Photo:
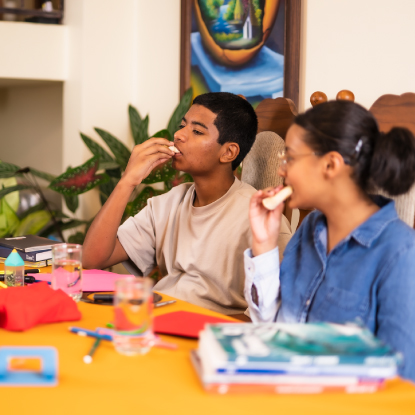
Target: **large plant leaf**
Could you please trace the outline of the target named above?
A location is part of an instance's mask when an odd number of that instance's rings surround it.
[[[57,225],[61,231],[62,231],[75,228],[88,223],[88,221],[74,220],[70,220],[65,222],[61,221],[57,221]],[[40,236],[47,237],[52,234],[56,232],[56,228],[54,224],[51,224],[39,234]]]
[[[32,234],[36,234],[46,226],[49,222],[51,218],[50,213],[45,210],[39,210],[41,211],[34,212],[25,217],[20,223],[15,232],[14,231],[14,236],[19,236]]]
[[[36,169],[30,168],[30,171],[33,175],[50,182],[54,180],[57,177],[53,175],[45,172],[40,171]]]
[[[18,226],[20,221],[13,209],[10,207],[5,198],[0,200],[0,237],[12,235],[15,230]]]
[[[192,88],[189,88],[184,94],[180,101],[180,102],[174,111],[169,121],[167,129],[169,130],[171,137],[173,137],[175,132],[177,131],[182,119],[189,109],[192,101],[192,94],[193,96]]]
[[[167,129],[164,129],[157,132],[153,135],[151,136],[154,137],[165,138],[170,141],[173,141],[173,139],[170,133]]]
[[[9,193],[5,198],[10,207],[16,212],[18,209],[20,201],[19,193],[20,192],[16,191],[15,192]],[[13,187],[17,185],[17,181],[15,177],[12,177],[8,178],[0,179],[0,189],[9,187]]]
[[[115,162],[115,161],[107,151],[102,148],[99,144],[89,137],[82,133],[80,133],[82,139],[86,145],[93,154],[94,156],[99,157],[100,160],[100,168],[102,168],[101,163],[108,162],[116,163]],[[109,167],[104,167],[105,169]]]
[[[101,137],[108,146],[114,155],[117,162],[124,170],[126,167],[131,154],[128,148],[119,140],[106,131],[95,127],[95,130]]]
[[[136,145],[141,144],[149,138],[148,131],[149,118],[148,115],[143,120],[140,115],[136,108],[129,104],[129,116],[131,129],[134,141]]]
[[[0,190],[0,199],[7,195],[16,191],[18,191],[26,189],[32,188],[34,187],[29,185],[17,184],[19,185],[4,188]]]
[[[44,210],[45,206],[43,202],[41,202],[36,205],[31,207],[20,214],[19,217],[20,221],[21,221],[30,214],[37,211]]]
[[[81,246],[84,242],[84,238],[85,240],[86,233],[80,232],[76,232],[76,233],[68,237],[68,243],[76,244],[80,244]]]
[[[170,160],[153,169],[149,176],[142,181],[143,184],[152,184],[156,183],[169,181],[173,179],[174,178],[177,171],[176,170],[172,168],[172,164],[171,160]]]
[[[79,205],[79,199],[77,195],[73,196],[68,195],[64,195],[65,202],[68,209],[73,213],[76,211]]]
[[[149,186],[146,186],[140,193],[132,202],[128,203],[124,213],[123,221],[124,220],[131,216],[135,215],[147,205],[147,200],[152,197],[153,197],[161,194],[165,192],[158,190],[156,190]]]
[[[14,176],[19,169],[20,171],[20,167],[16,166],[16,165],[4,162],[0,160],[0,178],[6,178]]]
[[[108,171],[120,171],[119,165],[115,161],[109,162],[101,161],[101,159],[100,158],[98,170],[106,170],[106,173],[108,173]]]
[[[75,196],[86,192],[93,188],[106,182],[109,180],[108,175],[104,174],[95,175],[99,164],[99,158],[93,157],[81,166],[74,168],[69,168],[66,172],[59,176],[49,184],[49,188],[67,196]]]
[[[100,200],[102,205],[104,205],[106,201],[114,189],[117,184],[119,180],[116,178],[111,177],[111,178],[108,182],[103,184],[99,186],[100,192]]]

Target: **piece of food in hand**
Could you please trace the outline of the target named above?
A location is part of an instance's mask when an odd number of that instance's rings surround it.
[[[174,146],[169,146],[168,148],[175,153],[180,153],[180,151]]]
[[[293,192],[292,188],[291,186],[287,186],[273,196],[263,199],[262,202],[265,208],[269,210],[273,210],[280,204],[288,198]]]

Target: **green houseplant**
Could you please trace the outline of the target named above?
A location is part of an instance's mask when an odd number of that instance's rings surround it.
[[[113,154],[108,153],[100,144],[81,132],[81,138],[92,153],[93,157],[80,166],[74,168],[70,167],[62,174],[57,177],[47,173],[31,168],[22,168],[13,164],[0,161],[0,237],[11,236],[17,236],[30,233],[48,236],[54,233],[64,241],[62,231],[69,229],[77,229],[69,238],[67,242],[82,243],[89,225],[93,221],[83,221],[68,216],[50,206],[37,182],[36,177],[48,182],[48,188],[61,194],[69,211],[75,213],[79,204],[78,196],[93,189],[98,187],[101,204],[105,202],[117,184],[128,162],[131,152],[122,142],[108,132],[99,128],[94,128]],[[123,215],[123,220],[139,212],[146,204],[148,198],[169,191],[172,187],[182,183],[192,181],[191,176],[172,169],[171,162],[167,162],[157,167],[143,182],[143,186],[139,187],[128,204]],[[130,105],[128,109],[130,126],[135,146],[140,144],[152,137],[163,137],[172,140],[182,118],[190,107],[192,96],[191,88],[186,91],[172,115],[166,128],[152,135],[148,134],[149,116],[142,118],[136,108]],[[22,213],[17,214],[19,196],[18,192],[27,189],[36,192],[40,198],[41,202]],[[152,187],[156,183],[163,183],[163,187]],[[78,229],[82,226],[83,230]]]

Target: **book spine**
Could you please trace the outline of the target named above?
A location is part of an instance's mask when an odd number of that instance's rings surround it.
[[[358,384],[341,386],[333,385],[295,385],[289,384],[285,385],[259,384],[232,384],[210,383],[202,385],[206,391],[213,394],[249,394],[254,393],[287,394],[310,394],[333,393],[338,393],[340,392],[349,394],[368,393],[373,393],[384,388],[384,382],[363,382]]]
[[[40,253],[34,252],[28,252],[28,253],[20,251],[17,251],[21,258],[26,262],[37,262],[44,261],[48,259],[51,259],[51,251],[41,252]],[[12,251],[12,249],[3,247],[0,247],[0,257],[5,258],[9,256]]]

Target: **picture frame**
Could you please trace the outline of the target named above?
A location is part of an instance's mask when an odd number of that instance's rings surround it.
[[[283,97],[291,99],[298,108],[299,101],[299,84],[300,50],[301,20],[301,0],[284,0],[285,9],[284,24],[284,37],[283,41],[284,45],[283,93]],[[191,86],[191,39],[192,15],[193,5],[195,0],[181,0],[181,46],[180,69],[180,94],[183,95],[184,91]]]

